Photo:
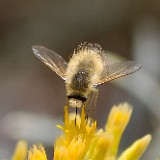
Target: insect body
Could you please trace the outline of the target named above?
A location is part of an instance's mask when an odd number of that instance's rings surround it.
[[[98,91],[96,88],[96,86],[109,81],[125,76],[129,74],[133,73],[141,68],[141,65],[134,63],[136,62],[129,61],[107,65],[107,61],[105,52],[102,49],[98,44],[87,43],[85,42],[76,49],[72,57],[67,64],[65,60],[59,55],[53,51],[46,48],[42,46],[36,45],[32,47],[34,54],[43,62],[54,71],[65,81],[66,85],[66,90],[67,94],[68,104],[71,107],[77,108],[81,108],[83,104],[91,102],[92,103],[96,98]]]

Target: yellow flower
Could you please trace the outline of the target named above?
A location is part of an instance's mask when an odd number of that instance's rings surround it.
[[[132,107],[129,104],[125,103],[117,106],[112,107],[112,108],[105,126],[105,129],[97,129],[97,125],[96,121],[90,120],[91,119],[86,120],[85,107],[82,107],[81,115],[69,114],[67,105],[64,109],[64,126],[58,125],[56,126],[63,131],[63,134],[58,137],[54,145],[54,160],[138,160],[146,149],[151,140],[151,135],[147,135],[143,137],[135,142],[128,148],[118,157],[117,154],[119,147],[121,137],[130,119],[132,111]],[[47,160],[47,158],[44,149],[41,145],[35,146],[29,151],[28,160]],[[75,121],[75,115],[76,117],[76,124]],[[17,159],[11,159],[14,160],[19,160]]]
[[[28,160],[47,160],[46,154],[44,149],[42,145],[36,145],[38,146],[34,145],[33,147],[29,152],[28,156]]]
[[[118,106],[114,106],[111,111],[108,118],[105,128],[105,130],[101,129],[97,129],[96,121],[92,122],[91,120],[86,121],[85,116],[85,110],[83,106],[81,116],[79,115],[76,116],[76,126],[75,123],[75,114],[68,114],[68,107],[65,107],[64,126],[57,126],[63,130],[64,134],[58,137],[55,143],[54,148],[54,160],[98,160],[96,159],[103,160],[116,160],[114,159],[123,160],[138,160],[144,151],[147,147],[151,139],[151,135],[148,135],[143,138],[138,140],[130,147],[118,158],[117,154],[121,137],[129,121],[132,111],[132,107],[126,103]]]
[[[12,160],[26,160],[27,154],[27,143],[24,141],[22,140],[18,142],[16,148],[12,157]]]
[[[130,148],[126,149],[127,150],[123,152],[119,159],[120,160],[132,160],[130,159],[134,160],[138,160],[145,150],[149,143],[151,139],[151,136],[150,135],[146,135],[146,136],[138,140],[134,143],[133,144]]]

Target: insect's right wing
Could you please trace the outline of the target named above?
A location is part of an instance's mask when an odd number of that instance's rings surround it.
[[[126,62],[111,64],[106,66],[106,67],[103,72],[102,71],[101,77],[98,81],[98,82],[95,83],[95,87],[96,86],[109,81],[120,78],[121,77],[131,74],[135,72],[141,68],[141,65],[136,63],[132,61],[124,61]]]
[[[53,51],[45,47],[39,45],[36,45],[32,46],[32,49],[35,55],[50,68],[55,72],[64,80],[66,79],[66,74],[67,62],[59,55]]]

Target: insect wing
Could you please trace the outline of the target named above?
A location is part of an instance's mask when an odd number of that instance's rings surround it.
[[[124,76],[131,74],[135,72],[141,68],[141,65],[139,64],[134,63],[136,62],[131,61],[127,61],[125,62],[112,64],[107,66],[103,72],[102,71],[101,77],[97,83],[95,83],[95,86],[112,80],[117,79]]]
[[[59,55],[53,51],[45,47],[39,45],[36,45],[32,46],[32,49],[35,55],[50,68],[55,72],[64,80],[66,79],[66,74],[67,62]]]

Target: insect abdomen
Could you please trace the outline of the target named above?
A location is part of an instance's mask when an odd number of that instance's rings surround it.
[[[73,76],[71,84],[71,88],[76,91],[85,92],[87,90],[89,82],[88,76],[89,76],[88,72],[84,70],[79,70],[81,71],[76,72]]]

